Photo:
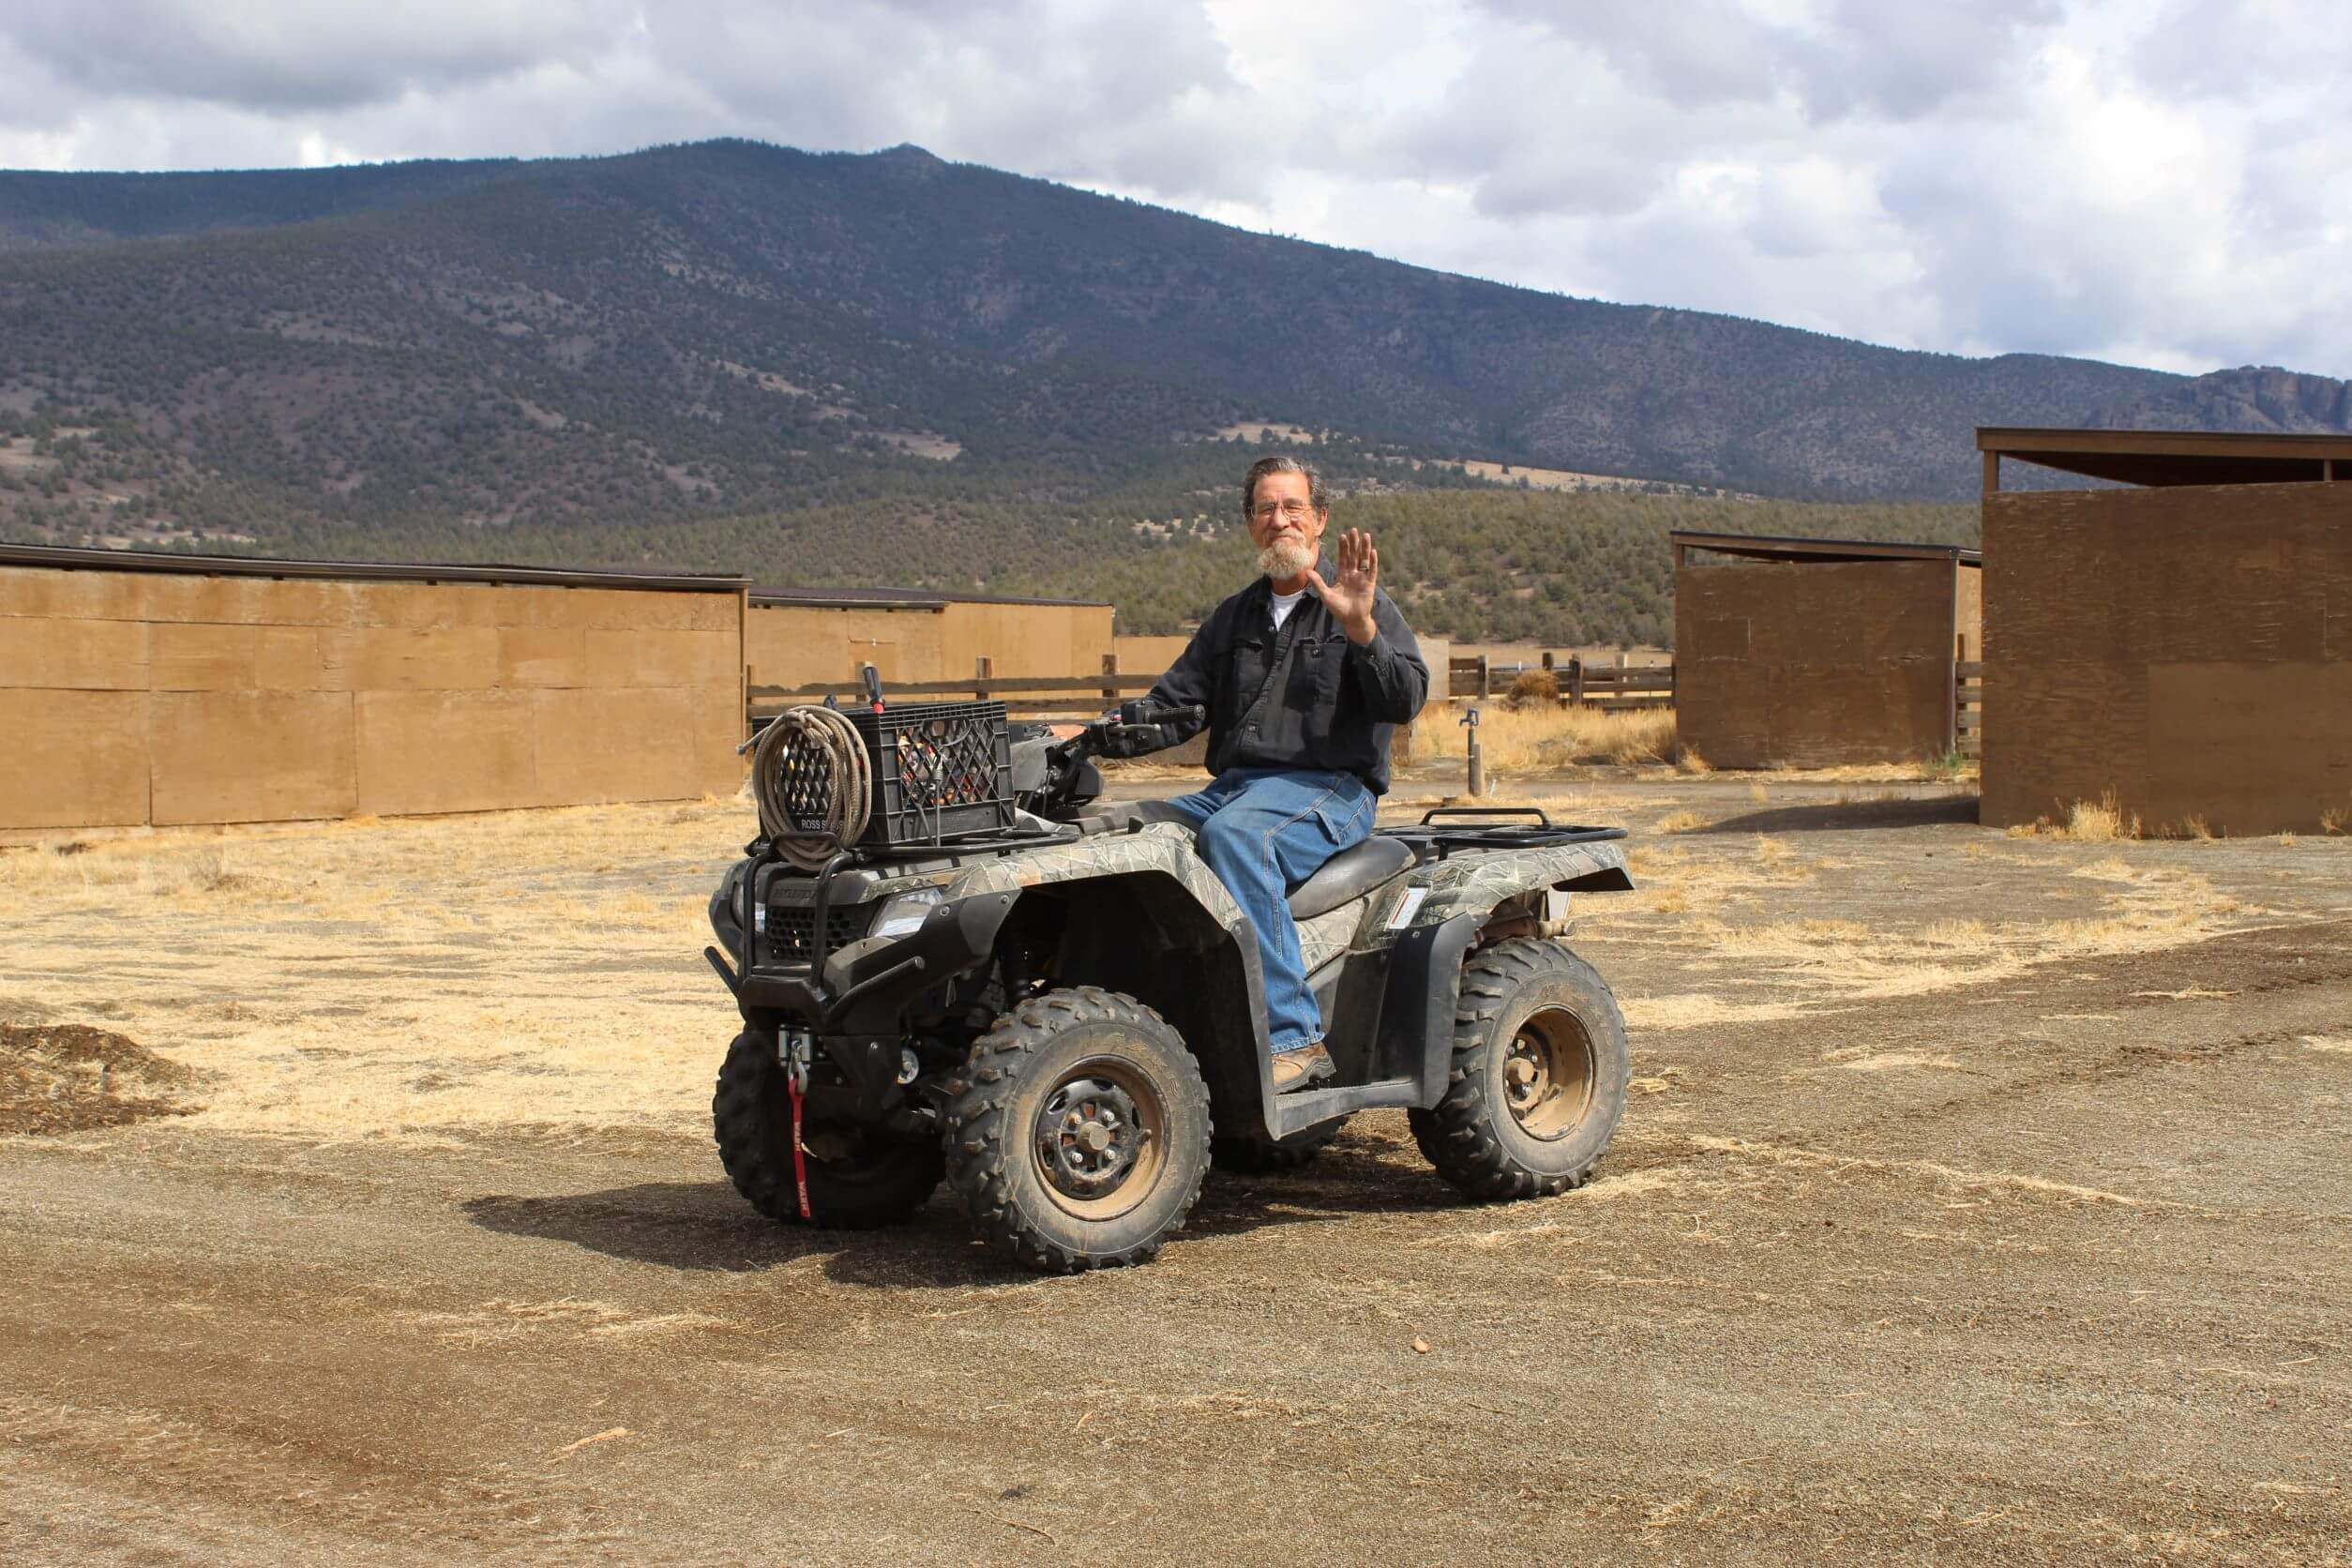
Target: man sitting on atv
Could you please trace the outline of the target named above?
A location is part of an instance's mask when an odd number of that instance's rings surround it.
[[[1207,708],[1209,789],[1165,803],[1197,823],[1199,852],[1250,918],[1259,952],[1276,1093],[1334,1076],[1317,1000],[1308,986],[1286,896],[1334,854],[1365,839],[1390,779],[1389,746],[1395,726],[1413,719],[1425,699],[1429,675],[1412,631],[1378,582],[1379,557],[1370,535],[1351,528],[1339,540],[1336,569],[1326,575],[1318,550],[1328,522],[1327,493],[1318,470],[1293,457],[1276,456],[1257,460],[1244,480],[1243,512],[1262,576],[1218,605],[1150,694],[1156,703]]]

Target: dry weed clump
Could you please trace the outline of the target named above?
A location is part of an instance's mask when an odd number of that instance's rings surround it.
[[[1508,694],[1508,701],[1512,710],[1518,711],[1558,704],[1560,695],[1556,676],[1552,671],[1539,668],[1522,671],[1513,682]]]
[[[2329,836],[2344,836],[2347,831],[2347,811],[2342,807],[2331,807],[2321,812],[2320,822],[2323,832]]]
[[[1662,833],[1676,834],[1693,832],[1709,826],[1711,820],[1696,811],[1686,808],[1672,812],[1661,818],[1655,829]]]
[[[2110,842],[2119,839],[2137,839],[2141,835],[2140,819],[2135,815],[2122,812],[2115,794],[2108,792],[2097,803],[2076,802],[2071,807],[2065,837],[2087,842]]]
[[[2140,839],[2144,834],[2139,815],[2124,811],[2113,791],[2103,794],[2098,802],[2076,801],[2069,807],[2066,822],[2058,825],[2045,816],[2031,823],[2014,825],[2006,830],[2009,837],[2045,837],[2089,843],[2101,843]]]

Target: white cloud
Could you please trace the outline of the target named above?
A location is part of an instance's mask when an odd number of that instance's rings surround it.
[[[2075,352],[2191,369],[2255,360],[2352,371],[2344,221],[2330,193],[2352,149],[2352,46],[2320,0],[1958,0],[1921,7],[1856,0],[897,0],[856,6],[800,0],[429,0],[369,8],[249,0],[225,11],[182,0],[16,0],[0,16],[0,165],[46,168],[260,166],[422,156],[591,154],[723,134],[855,150],[911,141],[953,157],[1173,204],[1227,220],[1564,293],[1714,309],[1879,341],[1966,352]]]

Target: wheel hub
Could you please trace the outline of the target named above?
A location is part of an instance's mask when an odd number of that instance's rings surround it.
[[[1037,1123],[1036,1153],[1040,1168],[1050,1185],[1066,1196],[1082,1200],[1100,1199],[1116,1190],[1135,1169],[1147,1137],[1134,1099],[1123,1086],[1106,1078],[1078,1077],[1059,1085],[1042,1106]]]
[[[1581,1121],[1592,1105],[1597,1071],[1590,1040],[1572,1014],[1548,1008],[1526,1019],[1515,1032],[1501,1064],[1501,1088],[1512,1117],[1526,1134],[1547,1140],[1563,1137]]]

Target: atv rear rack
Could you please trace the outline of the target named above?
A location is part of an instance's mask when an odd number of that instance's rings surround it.
[[[1397,838],[1413,848],[1417,860],[1443,859],[1455,850],[1523,850],[1626,838],[1626,828],[1555,823],[1538,807],[1438,807],[1425,812],[1419,824],[1380,830],[1385,836]],[[1451,825],[1438,822],[1440,818],[1481,818],[1479,822]],[[1534,822],[1494,822],[1493,818],[1530,818]]]

